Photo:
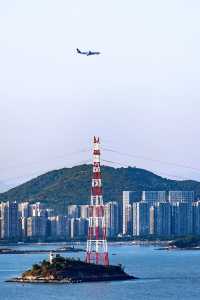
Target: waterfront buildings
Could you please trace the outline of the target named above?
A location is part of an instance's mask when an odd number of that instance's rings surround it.
[[[108,238],[113,239],[119,237],[140,237],[150,235],[160,237],[164,237],[190,235],[200,235],[200,201],[195,201],[195,197],[193,191],[145,191],[141,192],[127,191],[122,192],[122,198],[117,201],[110,201],[105,204],[105,219]],[[24,241],[28,240],[32,241],[43,240],[57,240],[86,239],[88,229],[89,205],[70,205],[66,208],[67,214],[59,215],[51,208],[47,208],[39,202],[33,203],[25,202],[19,203],[8,201],[0,203],[0,239],[5,240],[19,240]]]

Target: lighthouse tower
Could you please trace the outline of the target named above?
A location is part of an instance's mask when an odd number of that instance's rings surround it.
[[[91,196],[91,200],[89,208],[89,223],[87,244],[86,257],[86,262],[91,263],[101,264],[106,266],[109,265],[109,261],[107,245],[106,232],[106,227],[104,215],[104,209],[102,191],[102,184],[100,166],[100,144],[99,137],[94,137],[93,146],[93,166],[92,181]]]

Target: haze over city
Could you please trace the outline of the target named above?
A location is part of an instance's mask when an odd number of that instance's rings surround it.
[[[52,169],[71,166],[91,160],[91,137],[96,134],[101,137],[102,147],[133,155],[128,157],[116,153],[103,151],[103,159],[117,162],[116,167],[129,165],[144,168],[168,178],[188,178],[200,180],[199,159],[199,118],[200,40],[199,1],[193,1],[127,1],[122,5],[122,1],[48,1],[0,1],[0,82],[1,139],[0,172],[0,182],[12,185],[28,179]],[[82,50],[93,50],[100,51],[101,55],[94,57],[77,56],[76,47]],[[168,162],[196,168],[196,170],[158,162]]]

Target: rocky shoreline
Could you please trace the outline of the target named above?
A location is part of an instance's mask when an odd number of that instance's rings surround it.
[[[52,252],[50,261],[44,260],[39,264],[34,264],[31,269],[24,272],[21,276],[13,278],[6,280],[6,282],[12,282],[25,284],[26,283],[37,284],[41,283],[56,284],[66,284],[88,282],[108,281],[112,281],[133,280],[138,278],[133,276],[126,273],[121,265],[110,265],[106,266],[102,265],[98,265],[91,263],[87,263],[83,261],[77,259],[69,258],[64,258],[57,254],[54,258]]]
[[[59,280],[51,279],[25,279],[21,277],[12,278],[5,281],[8,282],[19,283],[26,284],[24,283],[37,284],[70,284],[87,282],[91,282],[110,281],[119,281],[134,280],[139,278],[129,275],[125,276],[117,275],[115,276],[99,276],[80,278],[73,279],[71,278],[67,278]]]

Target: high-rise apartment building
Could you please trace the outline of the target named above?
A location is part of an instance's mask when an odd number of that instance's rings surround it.
[[[167,202],[158,202],[153,206],[151,207],[150,214],[150,233],[155,235],[162,236],[170,236],[171,234],[171,205]]]
[[[79,209],[78,205],[69,205],[67,208],[67,214],[68,218],[78,218],[79,216]]]
[[[19,217],[25,218],[29,217],[31,212],[30,211],[30,206],[29,202],[21,202],[23,203],[19,203],[18,206],[18,211]]]
[[[193,218],[192,203],[176,202],[174,203],[173,203],[171,207],[172,211],[172,222],[171,231],[172,235],[176,235],[179,236],[184,235],[188,235],[192,234],[193,226]]]
[[[17,202],[11,202],[9,201],[5,203],[1,203],[0,207],[1,213],[1,238],[4,239],[17,239],[19,235],[19,227],[18,210],[18,206]]]
[[[67,225],[68,227],[68,221],[66,216],[62,216],[58,215],[59,216],[53,216],[48,218],[49,236],[53,238],[54,239],[65,239],[69,237],[68,234]]]
[[[196,235],[200,235],[200,201],[196,201],[198,202],[194,202],[192,205],[193,215],[193,234]]]
[[[123,235],[128,235],[132,234],[132,205],[130,203],[130,192],[128,191],[123,191],[122,208],[122,227],[122,231]]]
[[[114,202],[110,202],[106,203],[105,208],[105,219],[107,231],[107,237],[111,238],[116,237],[119,232],[119,207],[118,202],[112,201]]]
[[[44,238],[46,237],[47,229],[47,218],[44,216],[32,216],[27,218],[27,237],[31,239],[40,238]]]
[[[88,229],[89,219],[83,218],[78,218],[77,221],[77,237],[83,239],[81,238],[85,238],[87,235]]]
[[[40,203],[41,202],[37,202],[35,203],[30,205],[30,216],[36,217],[36,216],[40,217],[44,217],[46,214],[46,210],[44,204]]]
[[[142,198],[142,192],[138,191],[123,191],[123,199],[127,199],[129,202],[129,204],[133,204],[135,202],[140,202]]]
[[[50,208],[46,208],[48,209],[45,209],[46,213],[46,216],[47,218],[55,216],[55,212],[54,209]]]
[[[169,196],[169,201],[170,203],[183,202],[192,203],[194,200],[194,191],[169,191],[168,198]]]
[[[132,206],[133,212],[133,236],[137,236],[148,235],[149,233],[150,227],[149,229],[150,221],[150,215],[149,204],[146,202],[139,202],[137,203],[133,203],[133,208]]]
[[[89,216],[89,205],[80,205],[79,208],[80,214],[80,218],[88,218]]]
[[[166,200],[166,191],[143,191],[142,194],[142,201],[145,202],[146,202],[151,206],[157,203],[158,202],[165,202]]]

